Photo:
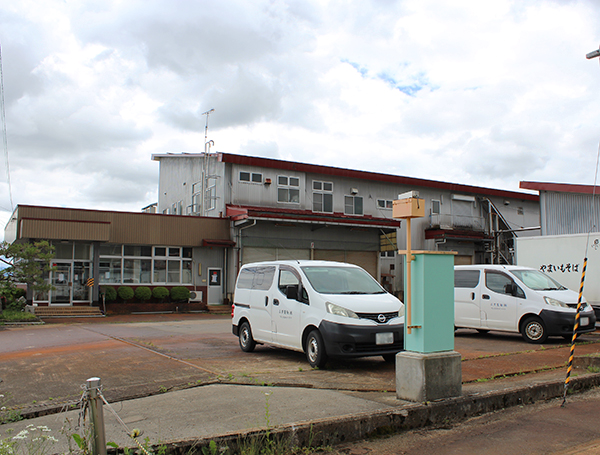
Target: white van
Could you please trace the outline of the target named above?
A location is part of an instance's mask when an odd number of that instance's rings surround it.
[[[233,334],[238,335],[240,348],[246,352],[252,351],[256,344],[269,344],[293,350],[305,352],[309,363],[313,367],[323,367],[329,357],[354,357],[382,355],[386,361],[393,361],[396,353],[403,349],[404,325],[404,306],[402,302],[390,294],[362,268],[351,264],[323,261],[300,260],[253,263],[244,265],[237,278],[233,307]]]
[[[532,343],[544,343],[549,336],[562,336],[566,339],[571,339],[574,326],[578,297],[577,293],[566,288],[547,275],[535,269],[517,266],[491,265],[472,265],[468,266],[455,266],[455,328],[474,328],[484,333],[491,330],[515,332],[520,332],[525,340]],[[590,305],[583,300],[580,311],[580,323],[578,334],[595,331],[596,316]]]

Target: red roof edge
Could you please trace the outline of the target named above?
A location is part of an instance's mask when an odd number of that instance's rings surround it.
[[[451,191],[486,195],[500,197],[507,197],[524,200],[539,201],[539,195],[467,185],[424,179],[365,171],[353,170],[335,167],[302,163],[268,158],[231,154],[219,152],[218,157],[219,161],[250,166],[256,166],[293,171],[345,177],[366,180],[370,180],[420,187],[437,188]]]
[[[568,193],[591,194],[596,194],[600,193],[600,189],[592,185],[570,184],[547,182],[520,181],[520,188],[532,190],[557,192]]]

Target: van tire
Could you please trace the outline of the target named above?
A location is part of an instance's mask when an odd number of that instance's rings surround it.
[[[477,332],[480,334],[485,334],[489,333],[489,330],[487,329],[477,329]]]
[[[239,344],[242,351],[247,352],[252,352],[256,346],[256,342],[254,341],[249,323],[245,321],[241,325],[239,331]]]
[[[396,356],[396,354],[383,354],[382,356],[384,360],[386,363],[390,363],[395,362]]]
[[[318,330],[314,330],[309,333],[306,343],[306,355],[308,362],[312,368],[322,368],[325,366],[327,359],[327,355],[325,349],[324,343],[321,335]]]
[[[526,342],[537,344],[541,344],[545,342],[548,338],[548,334],[545,326],[543,322],[540,318],[536,317],[528,317],[523,323],[521,327],[521,333]]]

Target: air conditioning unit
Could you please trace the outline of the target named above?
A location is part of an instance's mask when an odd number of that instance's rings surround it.
[[[202,302],[202,299],[203,295],[202,291],[191,291],[189,301],[192,302]]]

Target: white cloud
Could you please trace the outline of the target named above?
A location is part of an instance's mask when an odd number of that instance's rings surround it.
[[[599,133],[597,126],[600,73],[597,62],[584,59],[600,40],[599,6],[595,1],[505,0],[490,2],[463,0],[281,1],[210,0],[203,2],[169,2],[162,0],[47,2],[25,0],[0,6],[0,28],[12,190],[14,203],[129,210],[138,210],[156,199],[158,165],[150,160],[151,153],[203,151],[205,118],[202,113],[213,108],[208,130],[216,151],[256,155],[516,190],[521,179],[593,184]],[[9,202],[4,159],[0,165],[0,221],[8,220]]]

